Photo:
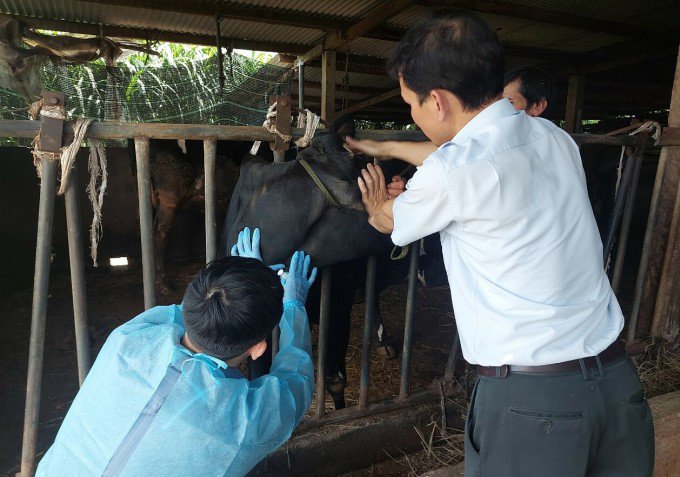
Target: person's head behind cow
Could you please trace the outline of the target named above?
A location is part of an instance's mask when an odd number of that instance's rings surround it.
[[[554,81],[550,74],[538,67],[532,66],[520,66],[512,69],[505,73],[503,96],[509,100],[518,111],[525,111],[528,115],[536,117],[542,115],[551,103],[554,92],[556,88]]]
[[[182,312],[185,329],[190,342],[204,353],[225,361],[234,358],[249,356],[256,359],[262,355],[266,349],[266,339],[282,316],[283,289],[279,278],[276,273],[259,260],[253,258],[235,257],[225,257],[209,263],[196,276],[189,285],[185,293],[182,305]]]
[[[435,144],[440,145],[450,140],[472,116],[500,97],[503,87],[504,55],[502,46],[495,32],[479,17],[469,14],[438,12],[430,15],[408,30],[404,37],[394,49],[388,61],[388,70],[391,76],[399,79],[403,98],[411,107],[411,114],[415,122]]]

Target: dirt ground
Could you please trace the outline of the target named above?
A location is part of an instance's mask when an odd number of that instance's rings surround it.
[[[69,274],[52,273],[48,308],[38,449],[40,457],[50,445],[78,389],[76,359]],[[5,325],[0,337],[0,381],[2,385],[0,395],[0,420],[3,430],[0,434],[0,476],[13,474],[17,471],[21,449],[32,294],[32,290],[28,289],[0,297],[0,309]],[[453,312],[448,287],[418,289],[410,379],[412,392],[421,389],[443,374],[454,329]],[[93,356],[98,352],[113,329],[143,311],[141,268],[133,263],[125,270],[102,267],[87,274],[89,325]],[[397,396],[399,387],[406,286],[402,284],[387,289],[381,296],[383,323],[398,353],[396,359],[388,359],[373,348],[371,366],[370,400],[375,401]],[[353,307],[350,343],[347,359],[347,379],[346,400],[348,406],[358,403],[364,304],[358,304]],[[168,268],[177,292],[168,302],[179,303],[186,284],[201,266],[200,261],[181,264],[170,264]],[[329,397],[326,401],[327,410],[333,407]],[[312,336],[315,340],[317,328],[314,324]]]

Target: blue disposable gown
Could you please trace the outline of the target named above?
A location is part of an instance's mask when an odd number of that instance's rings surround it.
[[[71,406],[52,445],[38,466],[37,476],[100,476],[114,453],[128,433],[166,373],[169,365],[189,356],[181,365],[182,373],[125,466],[121,475],[130,476],[237,476],[246,474],[252,467],[287,440],[311,404],[314,385],[310,333],[305,308],[298,304],[286,304],[280,324],[280,350],[273,361],[270,373],[253,381],[225,376],[226,363],[204,354],[193,354],[179,343],[184,333],[180,305],[156,307],[145,312],[118,328],[110,335]]]

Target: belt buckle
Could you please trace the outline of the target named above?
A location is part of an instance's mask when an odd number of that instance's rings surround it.
[[[496,373],[495,377],[497,378],[501,378],[502,379],[507,377],[509,370],[509,366],[507,365],[501,365],[503,366],[499,366],[495,367],[495,371]]]

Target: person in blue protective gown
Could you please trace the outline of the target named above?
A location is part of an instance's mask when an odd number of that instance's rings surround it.
[[[187,288],[182,305],[161,306],[150,309],[114,330],[107,340],[67,414],[53,444],[39,464],[37,471],[38,476],[149,476],[241,476],[287,440],[311,404],[314,383],[310,333],[304,305],[308,291],[316,276],[316,268],[309,273],[310,258],[300,251],[293,254],[287,277],[280,280],[276,273],[259,260],[259,233],[256,229],[251,243],[250,233],[241,233],[231,256],[211,262],[202,269]],[[270,373],[251,382],[237,368],[248,356],[256,360],[267,349],[266,339],[276,324],[280,324],[280,348],[273,361]]]

